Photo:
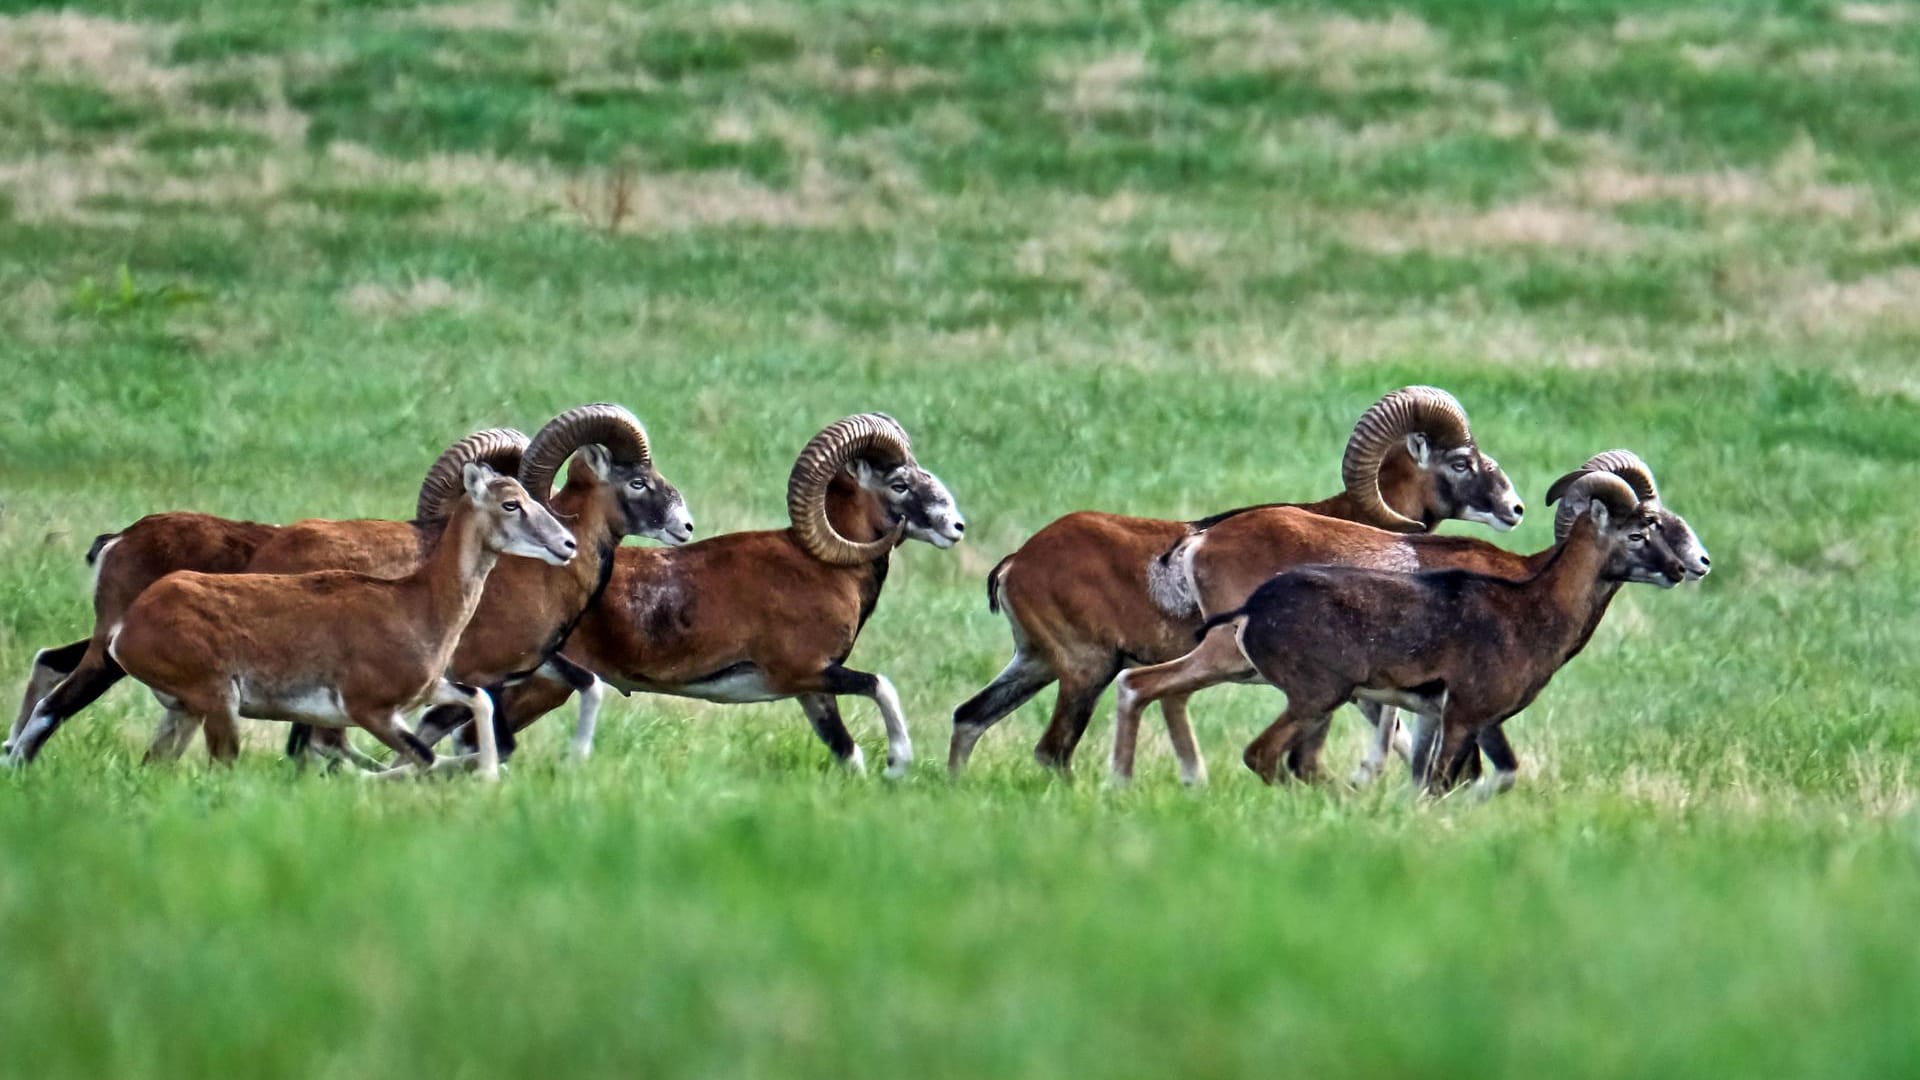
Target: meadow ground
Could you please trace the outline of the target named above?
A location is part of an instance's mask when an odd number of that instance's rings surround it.
[[[290,772],[264,726],[238,769],[143,772],[134,761],[156,710],[128,687],[71,723],[31,773],[0,778],[0,1072],[20,1076],[625,1074],[923,1076],[1898,1074],[1920,1059],[1920,820],[1915,817],[1920,433],[1920,4],[1371,3],[1268,9],[1222,2],[466,4],[85,2],[66,9],[0,0],[0,654],[14,695],[34,649],[85,632],[88,540],[151,510],[185,507],[259,519],[405,514],[423,465],[455,435],[604,398],[635,408],[705,532],[779,525],[791,456],[826,421],[866,408],[898,415],[971,517],[961,548],[904,550],[854,659],[901,687],[922,759],[905,784],[839,775],[793,705],[723,708],[640,697],[612,702],[590,767],[565,768],[557,724],[534,729],[506,784],[387,788]],[[964,783],[942,776],[948,712],[1007,659],[1007,628],[982,603],[985,570],[1053,516],[1086,507],[1174,516],[1332,492],[1346,426],[1381,391],[1416,380],[1453,389],[1536,510],[1548,481],[1601,448],[1642,452],[1716,555],[1703,587],[1625,591],[1590,647],[1510,729],[1526,761],[1519,790],[1495,802],[1415,805],[1400,774],[1372,789],[1265,790],[1238,766],[1238,749],[1279,705],[1271,690],[1232,687],[1195,700],[1214,786],[1185,792],[1156,740],[1131,791],[1098,783],[1112,709],[1104,702],[1070,784],[1029,763],[1050,692],[990,733]],[[1543,547],[1550,522],[1539,512],[1502,544]],[[1359,751],[1350,714],[1329,749],[1336,772]],[[860,702],[849,713],[872,756],[878,719]]]

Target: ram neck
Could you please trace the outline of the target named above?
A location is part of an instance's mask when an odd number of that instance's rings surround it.
[[[1300,508],[1316,514],[1369,525],[1380,526],[1377,515],[1362,510],[1358,501],[1351,494],[1343,493],[1312,503],[1298,504]],[[1419,532],[1431,532],[1439,524],[1417,499],[1384,492],[1388,506],[1419,523]]]
[[[851,477],[843,473],[833,480],[828,489],[825,502],[828,520],[840,535],[855,543],[868,543],[889,535],[892,528],[879,501],[853,481]]]
[[[437,634],[450,642],[455,639],[471,617],[483,592],[487,577],[497,561],[498,555],[486,547],[483,540],[484,523],[468,502],[463,502],[448,521],[439,542],[416,576],[425,582],[428,603],[427,620]]]
[[[1587,619],[1579,631],[1562,654],[1562,664],[1581,653],[1589,641],[1619,590],[1621,583],[1613,581],[1601,581]]]
[[[577,542],[577,554],[566,565],[562,572],[590,595],[602,587],[614,553],[625,533],[617,528],[598,504],[597,492],[576,482],[568,484],[552,501],[549,509]]]
[[[1551,549],[1549,562],[1529,583],[1529,591],[1536,604],[1536,633],[1558,639],[1554,655],[1563,656],[1587,633],[1611,596],[1614,586],[1601,578],[1607,553],[1590,523],[1582,520],[1566,541]]]

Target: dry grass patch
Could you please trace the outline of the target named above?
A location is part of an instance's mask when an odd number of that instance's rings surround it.
[[[167,26],[107,18],[66,10],[0,17],[0,79],[35,77],[92,84],[119,96],[175,96],[184,81],[182,71],[160,65],[156,60],[171,44],[175,32]]]
[[[1903,24],[1916,19],[1916,9],[1914,5],[1903,3],[1843,3],[1835,6],[1833,12],[1836,19],[1846,24],[1869,26],[1886,26]]]
[[[1776,170],[1766,173],[1735,169],[1690,173],[1663,173],[1640,171],[1613,164],[1598,164],[1563,174],[1557,185],[1562,195],[1588,205],[1610,207],[1649,201],[1674,200],[1718,211],[1735,211],[1785,217],[1811,214],[1831,218],[1856,218],[1872,207],[1872,193],[1860,186],[1825,183],[1790,171]]]
[[[513,30],[525,25],[517,5],[509,0],[480,0],[469,3],[437,4],[414,9],[406,13],[407,18],[418,23],[460,31],[483,30]]]
[[[1380,254],[1402,254],[1414,249],[1463,254],[1485,249],[1541,247],[1589,252],[1621,252],[1634,247],[1632,231],[1612,218],[1581,208],[1542,203],[1521,203],[1486,211],[1430,209],[1411,216],[1391,216],[1374,213],[1355,214],[1346,221],[1347,237],[1360,248]]]
[[[857,199],[854,193],[819,167],[805,168],[792,189],[775,190],[733,170],[677,173],[629,173],[628,213],[610,232],[667,232],[709,227],[752,225],[771,228],[824,228],[850,224],[881,225],[887,216],[881,206]],[[611,174],[583,181],[588,184],[611,183]],[[558,202],[566,202],[562,190]]]
[[[1048,74],[1057,87],[1047,97],[1048,107],[1058,112],[1081,116],[1133,112],[1144,106],[1144,98],[1135,84],[1149,72],[1145,52],[1132,50],[1110,54],[1082,63],[1055,61]]]
[[[1627,367],[1686,367],[1688,350],[1670,338],[1655,342],[1638,326],[1590,325],[1575,333],[1545,317],[1465,315],[1443,297],[1419,310],[1357,318],[1337,299],[1310,303],[1283,314],[1251,310],[1201,332],[1174,363],[1260,376],[1282,376],[1325,367],[1366,367],[1394,357],[1455,358],[1494,365],[1585,370]]]
[[[483,300],[476,290],[458,288],[440,277],[414,278],[402,285],[366,283],[353,286],[342,294],[342,303],[358,315],[371,318],[409,317],[433,311],[454,310],[476,310]]]
[[[1738,12],[1707,9],[1677,9],[1668,12],[1624,16],[1616,21],[1613,28],[1613,38],[1619,42],[1638,43],[1653,43],[1667,41],[1677,37],[1711,36],[1720,37],[1740,36],[1744,22],[1742,15]]]
[[[1790,62],[1796,71],[1811,77],[1844,80],[1855,79],[1864,74],[1892,74],[1907,71],[1913,62],[1907,57],[1889,48],[1831,48],[1823,47],[1796,51]]]
[[[1776,303],[1769,308],[1796,330],[1818,336],[1846,336],[1890,330],[1909,331],[1920,330],[1920,268],[1901,267],[1889,272],[1842,283],[1806,274],[1791,276],[1781,289]]]
[[[853,65],[844,64],[829,53],[809,50],[769,79],[785,86],[795,82],[826,92],[850,95],[907,93],[928,86],[944,85],[953,82],[953,76],[934,68],[912,64],[893,64],[880,59]]]
[[[1328,90],[1354,89],[1372,82],[1381,74],[1403,74],[1410,70],[1439,75],[1445,41],[1418,17],[1401,11],[1380,19],[1357,18],[1343,14],[1284,14],[1264,9],[1232,7],[1204,0],[1181,7],[1169,21],[1171,31],[1206,50],[1203,63],[1208,70],[1256,73],[1309,72]]]

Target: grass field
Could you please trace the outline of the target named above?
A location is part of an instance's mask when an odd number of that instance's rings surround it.
[[[380,788],[290,772],[264,725],[235,770],[142,771],[135,762],[157,710],[129,685],[70,723],[31,772],[0,777],[0,1074],[19,1076],[638,1074],[642,1076],[1901,1075],[1920,1057],[1920,828],[1911,763],[1920,744],[1920,511],[1920,104],[1920,4],[1357,3],[1323,7],[1070,0],[788,4],[83,2],[69,9],[0,1],[0,651],[9,711],[33,651],[87,630],[87,543],[149,511],[182,507],[268,520],[407,513],[425,463],[460,433],[609,398],[636,410],[705,534],[782,524],[785,473],[812,432],[854,410],[893,412],[970,517],[965,545],[904,549],[854,659],[901,687],[921,758],[904,784],[840,775],[793,705],[724,708],[640,697],[612,700],[592,764],[566,768],[559,723],[533,729],[505,784]],[[1715,554],[1715,574],[1697,589],[1624,591],[1591,646],[1509,730],[1525,759],[1519,789],[1492,803],[1415,804],[1402,772],[1370,790],[1260,788],[1237,757],[1280,698],[1247,686],[1195,699],[1214,786],[1183,791],[1155,727],[1132,790],[1098,783],[1112,712],[1104,702],[1070,784],[1030,764],[1051,692],[989,733],[963,783],[943,777],[948,712],[1005,663],[1009,635],[982,602],[985,570],[1045,522],[1078,507],[1172,516],[1333,492],[1347,426],[1382,391],[1417,380],[1451,388],[1537,512],[1503,543],[1531,551],[1550,541],[1544,486],[1598,449],[1634,447]],[[1328,753],[1336,774],[1359,752],[1359,721],[1342,716]],[[858,702],[849,716],[873,756],[879,719]]]

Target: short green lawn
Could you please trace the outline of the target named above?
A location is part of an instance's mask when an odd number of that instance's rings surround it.
[[[567,768],[560,720],[533,729],[505,784],[389,786],[291,772],[262,724],[236,770],[138,768],[157,709],[129,685],[71,722],[32,771],[0,778],[0,1070],[10,1075],[955,1075],[1890,1075],[1912,1068],[1920,979],[1916,743],[1920,432],[1920,7],[1904,3],[1254,5],[1223,2],[526,3],[0,4],[0,654],[14,694],[35,650],[87,632],[87,543],[149,511],[183,507],[266,520],[406,514],[424,465],[455,436],[603,399],[635,409],[705,534],[782,525],[785,474],[806,438],[839,415],[878,408],[900,418],[970,518],[963,546],[904,549],[853,660],[900,686],[921,758],[904,784],[840,775],[793,704],[728,707],[612,698],[591,764]],[[983,604],[986,570],[1051,518],[1084,507],[1184,518],[1251,502],[1329,495],[1352,419],[1385,390],[1415,381],[1452,389],[1536,511],[1549,481],[1602,448],[1637,449],[1715,554],[1701,587],[1624,590],[1591,646],[1509,730],[1525,759],[1519,789],[1498,801],[1415,804],[1401,771],[1371,790],[1260,788],[1237,758],[1281,701],[1264,687],[1211,690],[1193,705],[1214,785],[1183,791],[1153,720],[1133,789],[1101,785],[1112,701],[1102,705],[1069,784],[1030,764],[1051,691],[988,734],[964,782],[943,777],[949,712],[1006,662],[1007,626]],[[1360,722],[1343,714],[1328,752],[1336,775],[1360,752]],[[1539,514],[1500,543],[1531,551],[1551,538]],[[848,716],[874,757],[878,716],[856,701]]]

